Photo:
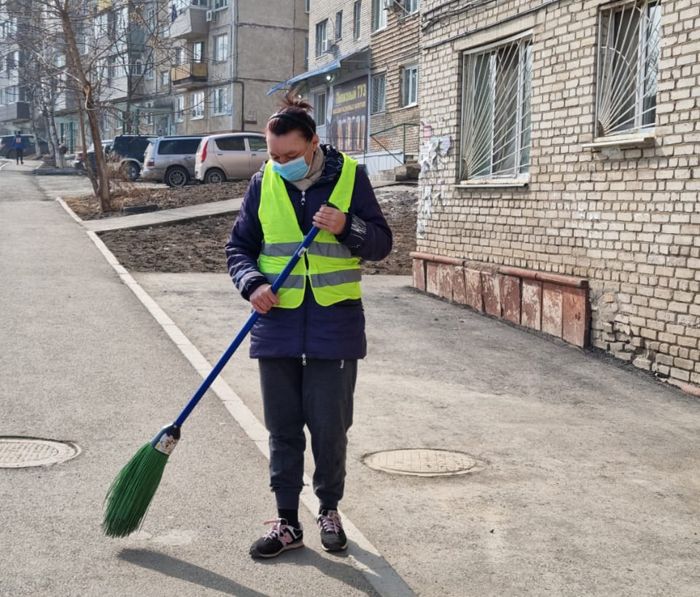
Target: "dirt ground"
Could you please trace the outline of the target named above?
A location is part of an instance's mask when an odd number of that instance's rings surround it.
[[[226,272],[224,248],[236,216],[229,214],[176,224],[137,229],[128,229],[101,233],[101,238],[124,266],[131,271],[180,273],[193,272]],[[364,274],[411,274],[411,262],[409,253],[415,249],[417,187],[405,185],[384,186],[376,191],[376,195],[394,235],[393,250],[387,258],[380,262],[364,262],[363,267]],[[187,193],[188,187],[184,189],[163,189],[176,196],[175,200],[183,202],[172,207],[212,201],[209,189],[213,188],[216,196],[223,190],[214,185],[205,185],[206,193]],[[221,199],[242,196],[244,189],[236,195],[232,187]]]
[[[93,195],[87,195],[65,199],[67,203],[76,214],[83,219],[87,220],[128,215],[122,209],[127,208],[154,206],[158,209],[169,209],[191,205],[243,197],[249,181],[234,181],[216,185],[204,185],[194,184],[179,188],[170,188],[164,185],[156,187],[124,182],[116,183],[114,193],[114,211],[102,213],[100,209],[99,202]]]

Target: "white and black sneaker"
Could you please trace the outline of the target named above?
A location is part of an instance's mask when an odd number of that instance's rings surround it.
[[[321,530],[321,541],[323,549],[330,552],[342,551],[347,548],[347,538],[342,526],[340,514],[335,510],[322,510],[316,520],[318,525]]]
[[[254,558],[273,558],[285,551],[298,548],[303,547],[303,531],[300,524],[298,528],[289,525],[285,519],[279,518],[267,521],[263,524],[271,524],[272,526],[270,530],[258,540],[254,542],[250,549],[250,555]]]

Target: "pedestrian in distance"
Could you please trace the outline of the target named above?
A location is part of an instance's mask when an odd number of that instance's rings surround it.
[[[343,551],[348,545],[338,508],[345,486],[347,434],[353,420],[353,398],[359,360],[366,356],[365,320],[361,297],[360,260],[381,260],[391,252],[392,234],[381,211],[368,177],[355,160],[329,145],[321,144],[309,104],[291,92],[286,95],[281,109],[269,118],[265,132],[270,160],[252,178],[226,248],[228,270],[237,289],[260,315],[252,330],[250,355],[258,360],[265,424],[269,434],[270,462],[270,485],[276,500],[277,516],[264,524],[271,524],[268,532],[254,542],[249,551],[254,558],[270,558],[303,545],[303,530],[298,516],[299,496],[303,486],[305,439],[304,426],[309,430],[314,461],[313,489],[321,505],[316,521],[324,550]],[[276,295],[270,286],[313,225],[321,231]]]
[[[16,163],[18,165],[23,163],[24,152],[24,148],[23,139],[20,133],[21,132],[17,132],[15,136],[14,142],[13,146],[15,151]]]

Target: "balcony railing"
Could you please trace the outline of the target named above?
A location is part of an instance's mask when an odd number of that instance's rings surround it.
[[[5,105],[0,105],[0,122],[19,121],[27,121],[31,119],[29,103],[25,102],[15,102]]]
[[[197,87],[207,82],[208,78],[208,67],[207,63],[192,62],[171,67],[171,81],[174,87]]]

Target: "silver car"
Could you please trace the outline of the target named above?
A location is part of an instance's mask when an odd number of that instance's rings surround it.
[[[268,158],[266,141],[264,134],[240,132],[242,133],[227,133],[211,135],[203,137],[196,154],[195,175],[197,180],[207,183],[220,183],[227,180],[248,179],[257,171]]]
[[[161,137],[152,140],[146,149],[144,159],[144,167],[141,173],[141,179],[167,183],[169,187],[182,187],[194,178],[195,154],[202,138],[201,136],[183,136]]]

